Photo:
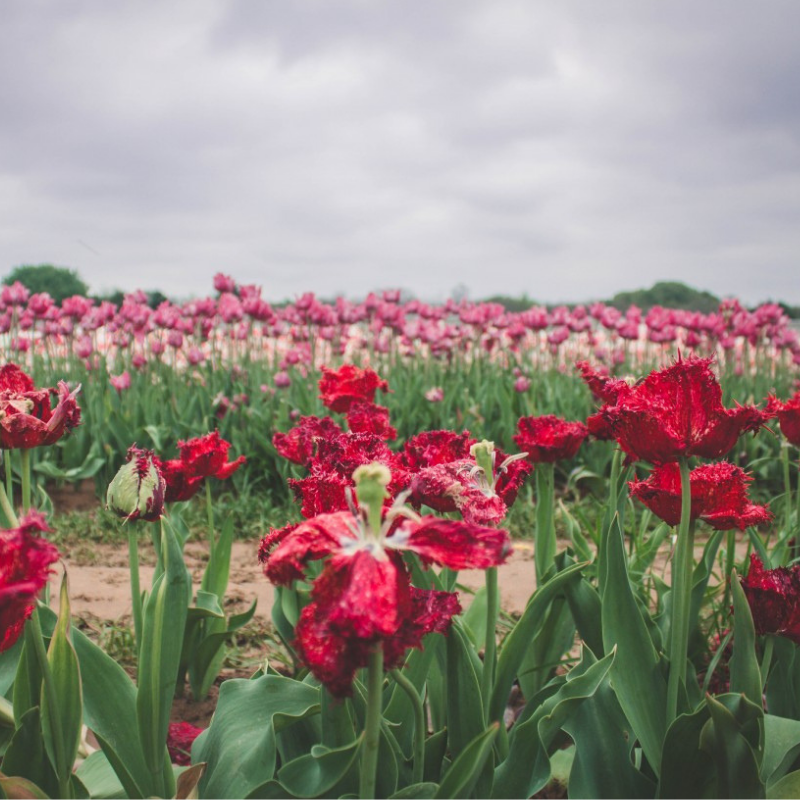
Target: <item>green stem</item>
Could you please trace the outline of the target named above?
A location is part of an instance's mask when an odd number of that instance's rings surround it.
[[[5,469],[5,490],[9,501],[13,504],[13,467],[12,462],[13,450],[8,449],[3,451],[3,457]]]
[[[424,772],[426,725],[424,705],[420,696],[413,684],[399,669],[393,669],[390,674],[397,684],[407,695],[413,706],[415,726],[412,783],[417,784],[423,781]]]
[[[554,519],[554,465],[550,463],[540,463],[536,469],[536,527],[534,547],[534,554],[537,588],[543,585],[546,573],[553,563],[556,553],[556,541]]]
[[[792,529],[792,496],[790,476],[789,451],[789,442],[784,440],[781,445],[780,451],[782,467],[784,487],[784,534],[781,538],[782,541],[787,541]]]
[[[22,508],[24,514],[31,508],[31,458],[29,449],[21,449],[21,478]]]
[[[152,523],[150,527],[151,538],[156,556],[156,565],[153,577],[153,582],[164,571],[161,548],[161,544],[163,536],[163,518]]]
[[[128,531],[128,541],[131,590],[136,652],[138,653],[141,642],[142,624],[142,604],[140,584],[139,558],[138,553],[138,537],[135,527],[130,527]]]
[[[691,510],[690,472],[687,459],[683,456],[679,461],[681,480],[681,516],[675,553],[672,566],[672,616],[670,628],[669,647],[670,665],[667,700],[667,723],[670,724],[677,717],[680,686],[685,685],[689,632],[689,621],[691,601],[693,554],[693,530],[690,524]]]
[[[760,666],[760,670],[762,682],[762,693],[765,691],[769,669],[771,665],[773,652],[774,638],[772,635],[767,635],[765,643],[762,661]]]
[[[730,576],[735,566],[735,531],[732,529],[727,532],[727,538],[725,560],[725,575]],[[731,592],[730,581],[726,579],[722,609],[729,609],[731,605],[730,592]]]
[[[487,602],[486,625],[484,648],[484,657],[481,687],[484,707],[484,714],[488,720],[489,700],[493,689],[496,664],[496,652],[497,648],[496,631],[499,607],[498,572],[497,567],[490,567],[485,572]]]
[[[63,731],[57,691],[46,653],[42,631],[39,619],[38,608],[35,607],[26,627],[25,632],[26,645],[32,648],[38,663],[42,675],[45,695],[47,699],[55,765],[59,788],[59,797],[65,798],[69,797],[69,782],[72,765],[67,764],[62,735]]]
[[[19,521],[4,487],[0,483],[0,505],[9,523],[13,527],[19,527]],[[7,454],[10,451],[6,451]]]
[[[382,646],[379,642],[369,654],[367,688],[367,704],[363,745],[362,750],[360,786],[360,797],[364,800],[375,798],[376,778],[379,749],[382,703],[383,663],[383,653]]]

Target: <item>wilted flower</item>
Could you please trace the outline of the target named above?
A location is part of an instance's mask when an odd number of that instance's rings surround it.
[[[281,586],[304,577],[305,566],[311,560],[329,557],[320,575],[314,582],[311,603],[303,609],[296,630],[296,650],[317,678],[336,696],[350,695],[355,670],[366,665],[369,653],[376,644],[383,646],[386,669],[399,666],[408,647],[419,647],[423,636],[431,631],[445,632],[460,607],[454,594],[412,588],[408,570],[400,555],[404,549],[417,553],[425,563],[435,563],[452,569],[485,568],[502,564],[510,550],[507,532],[448,520],[421,517],[397,504],[384,514],[379,530],[373,529],[368,509],[379,505],[392,476],[383,465],[370,465],[355,474],[361,509],[317,516],[295,527],[274,532],[261,553],[268,579]]]
[[[691,504],[691,519],[702,519],[717,530],[742,529],[767,522],[773,518],[767,507],[753,504],[747,496],[747,484],[752,480],[742,469],[728,462],[718,462],[697,467],[690,474]],[[629,482],[631,495],[643,502],[651,511],[670,525],[677,526],[681,518],[681,483],[679,466],[673,462],[656,468],[646,480]]]
[[[354,402],[361,401],[373,402],[377,389],[385,392],[389,391],[387,382],[383,380],[372,369],[362,369],[353,365],[345,364],[336,371],[323,367],[322,371],[323,375],[319,382],[320,396],[324,405],[332,411],[346,413]]]
[[[795,565],[790,568],[781,567],[765,571],[762,561],[754,554],[750,555],[751,564],[747,576],[741,579],[741,584],[747,598],[754,621],[756,633],[760,635],[775,634],[787,637],[800,645],[800,565]]]
[[[33,610],[37,596],[46,584],[51,571],[50,566],[59,559],[59,552],[54,545],[36,534],[49,531],[42,514],[32,511],[21,519],[18,528],[0,531],[0,652],[6,650],[16,642]]]
[[[574,457],[588,434],[586,426],[579,422],[569,422],[553,415],[546,415],[535,417],[521,417],[518,422],[518,433],[512,438],[520,450],[526,453],[530,463],[550,463]]]
[[[108,487],[106,503],[108,508],[127,520],[141,519],[147,521],[154,521],[160,519],[163,513],[166,485],[158,460],[151,451],[137,448],[134,444],[128,451],[127,462],[120,469]]]
[[[79,386],[71,393],[65,382],[59,382],[57,389],[35,389],[32,379],[16,364],[8,364],[0,369],[0,447],[7,449],[26,449],[53,444],[66,432],[80,424],[80,411],[75,398],[81,387]],[[57,395],[58,401],[55,408],[51,408],[50,394]]]

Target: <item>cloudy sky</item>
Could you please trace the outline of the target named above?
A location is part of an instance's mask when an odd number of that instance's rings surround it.
[[[271,300],[304,292],[362,294],[373,287],[402,286],[428,299],[441,298],[462,283],[473,298],[525,292],[539,300],[585,300],[671,278],[754,302],[771,297],[800,304],[800,2],[779,2],[568,2],[441,0],[116,0],[5,0],[0,12],[0,274],[21,263],[47,262],[77,268],[93,289],[152,287],[181,296],[206,293],[217,270],[262,285]]]

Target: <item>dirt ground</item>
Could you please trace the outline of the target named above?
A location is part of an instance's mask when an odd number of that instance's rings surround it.
[[[71,609],[75,617],[88,616],[109,621],[129,621],[131,613],[129,566],[127,545],[92,544],[75,550],[63,560],[68,574]],[[226,599],[228,609],[235,611],[245,610],[255,598],[257,602],[256,616],[265,621],[269,620],[273,599],[273,588],[262,572],[257,559],[258,541],[234,542],[231,561],[230,578]],[[503,606],[507,611],[521,613],[535,585],[532,549],[529,543],[519,542],[507,563],[499,568],[499,581]],[[209,550],[205,544],[192,542],[185,546],[185,560],[193,576],[196,591],[199,587]],[[151,585],[154,566],[151,547],[141,544],[140,582],[143,590]],[[484,584],[483,570],[469,570],[459,573],[459,583],[475,591]],[[61,569],[52,578],[51,596],[57,599]],[[468,605],[470,596],[467,592],[461,592],[462,605]]]

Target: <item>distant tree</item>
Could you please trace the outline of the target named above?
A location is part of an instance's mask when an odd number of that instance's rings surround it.
[[[32,293],[38,293],[47,292],[55,302],[60,304],[65,299],[74,295],[87,295],[89,287],[80,277],[76,270],[47,264],[21,265],[16,267],[1,280],[3,284],[10,285],[17,281],[21,283]]]
[[[496,303],[502,305],[508,312],[519,312],[527,310],[538,304],[525,293],[520,297],[515,297],[504,295],[494,295],[488,298],[483,302]]]
[[[146,293],[148,306],[153,309],[156,309],[161,303],[169,300],[170,299],[159,290],[153,290]]]
[[[678,308],[707,313],[718,310],[720,299],[707,291],[701,291],[680,282],[665,282],[657,282],[651,289],[646,289],[617,293],[608,303],[623,311],[633,303],[646,311],[655,306],[661,306],[667,308]]]
[[[93,299],[97,302],[103,302],[103,301],[112,303],[118,306],[122,304],[125,294],[124,290],[118,289],[111,289],[99,294],[93,295]]]

